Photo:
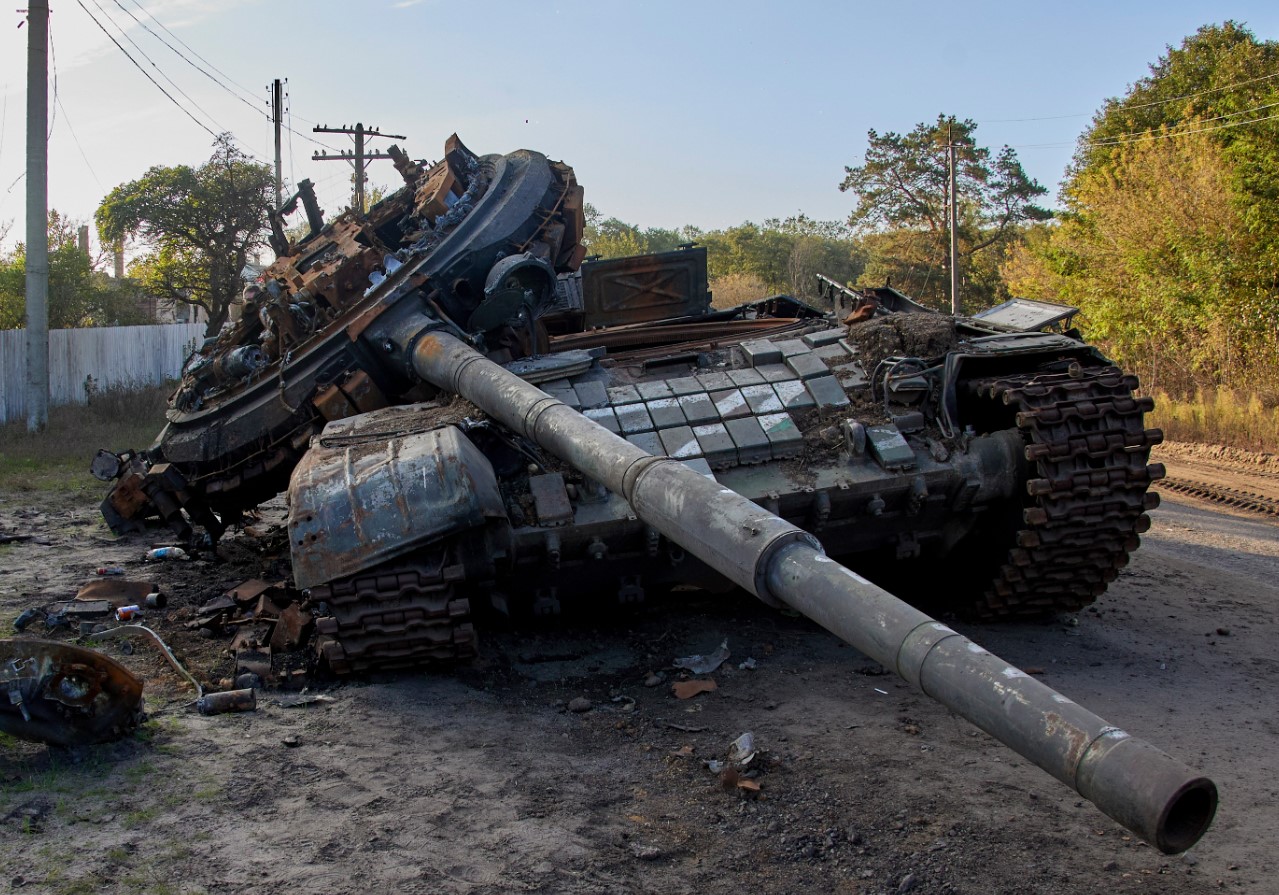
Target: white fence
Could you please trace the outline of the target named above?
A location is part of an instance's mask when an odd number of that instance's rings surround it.
[[[159,384],[178,375],[188,353],[204,339],[205,324],[182,324],[68,329],[49,331],[49,402],[51,406],[86,402],[85,381],[91,375],[98,389],[115,386],[134,387]],[[26,418],[26,330],[0,330],[0,423]]]

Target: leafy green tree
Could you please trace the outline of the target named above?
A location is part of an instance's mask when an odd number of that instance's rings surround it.
[[[923,275],[923,290],[914,295],[939,304],[947,294],[949,226],[946,201],[948,179],[947,146],[952,140],[956,147],[956,187],[959,209],[958,241],[961,263],[970,268],[976,255],[989,251],[997,256],[1017,237],[1021,224],[1049,219],[1052,213],[1035,202],[1048,191],[1025,173],[1013,149],[1006,146],[995,154],[975,142],[976,122],[939,115],[935,123],[920,123],[908,134],[868,132],[868,146],[862,165],[848,168],[839,189],[855,194],[858,204],[849,217],[849,225],[861,234],[884,234],[899,230],[902,237],[875,240],[881,253],[871,252],[863,280],[872,282],[882,274],[912,272],[912,281],[919,282],[918,270],[939,271],[939,276]]]
[[[1231,184],[1250,230],[1261,237],[1258,249],[1266,253],[1272,266],[1279,265],[1279,120],[1273,119],[1279,99],[1279,42],[1258,40],[1247,28],[1228,20],[1220,25],[1205,25],[1151,65],[1149,75],[1135,83],[1123,97],[1108,99],[1094,116],[1091,126],[1082,134],[1063,192],[1069,205],[1076,184],[1108,175],[1126,144],[1159,139],[1161,131],[1203,130],[1222,151],[1224,160],[1232,166]]]
[[[49,270],[48,299],[48,320],[50,328],[68,328],[86,326],[144,323],[144,316],[138,307],[136,290],[126,284],[115,283],[94,267],[94,261],[79,248],[78,239],[79,224],[63,216],[56,210],[50,210],[48,220]],[[26,262],[25,245],[19,244],[13,251],[0,257],[0,330],[25,327]]]
[[[208,315],[208,334],[216,333],[226,320],[230,303],[243,288],[239,274],[255,250],[265,246],[267,211],[273,199],[273,175],[269,166],[254,162],[236,148],[228,134],[216,139],[213,155],[200,166],[151,167],[142,178],[116,187],[101,203],[94,217],[104,244],[114,244],[125,239],[138,239],[150,250],[133,270],[149,292],[169,301],[204,308]]]
[[[1107,100],[1082,138],[1061,195],[1067,208],[1058,226],[1031,232],[1024,246],[1011,252],[1002,271],[1012,287],[1022,293],[1079,305],[1086,330],[1120,360],[1141,373],[1147,384],[1184,397],[1203,387],[1248,387],[1272,402],[1279,401],[1279,185],[1279,126],[1265,119],[1279,101],[1279,44],[1258,41],[1244,28],[1230,22],[1200,29],[1151,65],[1151,73],[1120,98]]]

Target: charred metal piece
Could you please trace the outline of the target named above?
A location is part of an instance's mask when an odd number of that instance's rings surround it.
[[[41,640],[5,639],[0,642],[0,730],[21,739],[63,746],[83,745],[119,739],[135,728],[142,718],[142,683],[128,670],[100,652],[68,644]]]
[[[575,270],[582,259],[583,201],[571,168],[530,151],[480,157],[472,153],[454,136],[446,143],[444,160],[432,166],[407,161],[399,166],[407,185],[364,214],[345,212],[296,245],[276,245],[281,257],[262,274],[262,289],[253,292],[241,314],[190,358],[169,410],[169,424],[151,449],[125,458],[103,506],[104,517],[116,532],[135,527],[148,517],[160,516],[182,537],[214,520],[213,537],[243,512],[285,488],[291,470],[325,422],[401,402],[415,386],[379,348],[358,337],[376,319],[426,311],[509,359],[535,351],[546,339],[537,317],[552,303],[556,274]],[[183,481],[143,488],[152,467],[168,464]]]

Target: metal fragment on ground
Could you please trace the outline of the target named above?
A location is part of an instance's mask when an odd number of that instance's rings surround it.
[[[698,654],[677,658],[672,663],[673,667],[685,669],[695,674],[708,674],[713,672],[721,666],[730,656],[727,640],[725,638],[715,652],[708,655]]]
[[[0,730],[21,739],[63,746],[92,744],[116,740],[133,730],[142,718],[142,682],[121,665],[100,652],[70,644],[39,640],[7,639],[0,642]]]

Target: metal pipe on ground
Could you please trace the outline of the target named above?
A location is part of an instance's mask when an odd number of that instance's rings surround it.
[[[487,359],[456,338],[435,330],[422,333],[412,345],[411,361],[417,374],[434,386],[461,395],[499,421],[625,498],[643,521],[761,599],[799,611],[1056,777],[1118,822],[1167,854],[1190,849],[1208,828],[1216,811],[1217,791],[1213,781],[1142,740],[1128,734],[831,559],[812,535],[674,460],[650,455]]]

